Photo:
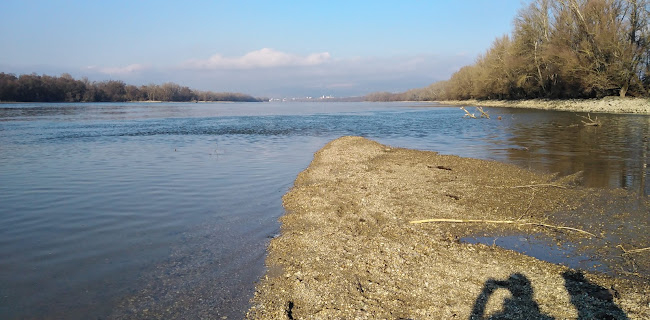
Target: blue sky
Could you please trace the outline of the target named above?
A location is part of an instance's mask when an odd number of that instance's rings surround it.
[[[284,96],[359,95],[374,91],[402,91],[445,79],[462,66],[473,63],[477,56],[487,50],[495,38],[511,31],[513,20],[518,10],[525,5],[521,0],[407,1],[106,1],[2,0],[0,4],[0,72],[49,74],[56,75],[66,72],[76,77],[86,76],[93,80],[117,79],[134,84],[173,82],[203,90],[243,92],[259,96],[279,97]]]

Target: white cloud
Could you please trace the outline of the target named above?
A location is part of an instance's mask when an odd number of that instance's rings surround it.
[[[330,55],[328,52],[314,53],[307,56],[301,56],[285,53],[268,48],[264,48],[260,50],[250,52],[240,57],[225,57],[219,54],[216,54],[205,60],[193,59],[186,62],[183,66],[194,69],[246,69],[267,68],[297,66],[313,66],[322,64],[330,60]]]
[[[345,83],[330,83],[326,85],[325,86],[325,87],[333,89],[336,88],[353,88],[359,85],[358,83],[351,82],[347,82]]]
[[[87,67],[84,74],[95,80],[110,78],[120,79],[131,84],[163,83],[171,81],[200,90],[243,92],[257,96],[316,96],[327,95],[342,96],[361,95],[376,91],[400,92],[413,88],[424,87],[436,81],[447,79],[462,66],[473,62],[471,57],[453,55],[425,54],[383,57],[379,56],[369,57],[332,58],[329,53],[318,53],[306,55],[289,54],[270,49],[263,49],[240,56],[228,57],[217,55],[205,60],[194,60],[172,67],[160,67],[135,64],[123,67]]]
[[[361,95],[376,91],[384,91],[397,92],[427,86],[435,81],[448,79],[450,75],[464,65],[472,62],[470,58],[435,54],[428,54],[382,57],[369,57],[329,58],[318,64],[313,64],[308,67],[296,67],[286,62],[283,68],[280,63],[275,63],[276,68],[262,67],[256,62],[258,67],[251,67],[254,55],[249,54],[236,58],[229,58],[231,62],[236,61],[235,66],[207,65],[207,60],[203,61],[204,65],[195,65],[173,70],[173,74],[168,77],[191,87],[203,90],[244,92],[257,96],[279,97],[286,96],[319,96],[324,95],[344,96]],[[220,62],[227,58],[221,57],[213,61]],[[307,61],[307,57],[303,56],[301,61]]]
[[[147,68],[143,65],[139,64],[133,64],[123,67],[105,67],[89,66],[85,68],[89,70],[111,75],[124,75],[144,70]]]

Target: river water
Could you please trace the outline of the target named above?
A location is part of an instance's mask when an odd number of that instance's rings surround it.
[[[457,107],[436,107],[423,103],[198,103],[0,104],[0,319],[53,318],[77,319],[127,317],[134,311],[167,308],[170,315],[242,318],[254,290],[254,281],[264,273],[263,263],[267,241],[279,232],[278,218],[283,214],[281,196],[289,190],[297,174],[308,166],[315,152],[329,141],[344,135],[360,135],[392,146],[412,148],[513,163],[537,171],[567,175],[583,170],[585,186],[601,188],[626,188],[642,198],[650,194],[650,185],[647,181],[650,146],[650,116],[598,115],[603,127],[584,127],[574,113],[491,108],[492,119],[466,119]]]

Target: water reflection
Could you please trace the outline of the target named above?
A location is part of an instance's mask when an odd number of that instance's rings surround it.
[[[510,117],[504,117],[506,134],[504,138],[516,147],[508,148],[503,151],[508,161],[527,168],[566,175],[582,171],[584,186],[603,188],[624,188],[645,196],[650,194],[650,187],[647,182],[648,170],[648,154],[650,150],[650,116],[614,115],[597,115],[603,124],[597,127],[583,125],[577,114],[556,112],[510,111]]]

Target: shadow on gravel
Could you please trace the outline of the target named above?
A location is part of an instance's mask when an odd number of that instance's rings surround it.
[[[530,281],[525,275],[518,273],[514,273],[506,280],[500,280],[490,279],[486,281],[482,291],[477,298],[470,316],[470,320],[490,319],[542,319],[549,320],[553,319],[552,317],[542,314],[537,303],[533,299],[533,289]],[[491,296],[496,290],[501,288],[509,290],[512,296],[504,300],[502,311],[489,317],[484,316],[486,306]]]
[[[554,318],[541,312],[537,303],[533,299],[533,289],[530,281],[524,274],[514,273],[506,280],[489,279],[485,283],[482,291],[476,299],[469,320],[496,319],[535,319],[550,320]],[[571,297],[571,301],[578,311],[578,319],[628,319],[627,315],[613,302],[613,298],[618,294],[614,289],[606,289],[588,281],[581,272],[571,270],[563,273],[566,288]],[[500,312],[488,316],[484,315],[489,299],[497,289],[505,289],[509,291],[511,296],[505,299]]]
[[[563,273],[566,288],[571,297],[571,301],[578,311],[578,319],[629,319],[624,311],[614,303],[613,298],[619,294],[614,288],[607,289],[588,281],[584,276],[582,272],[570,270]]]

